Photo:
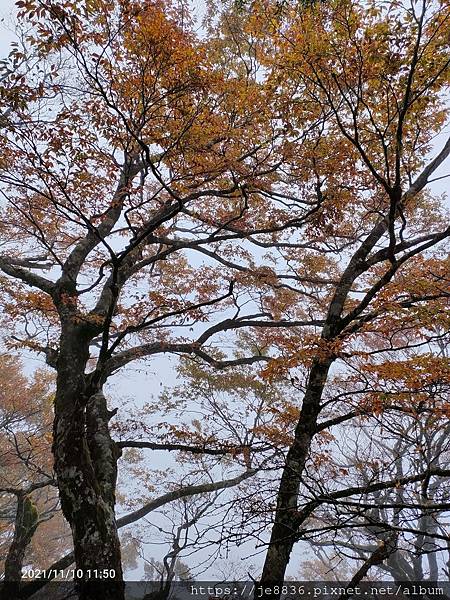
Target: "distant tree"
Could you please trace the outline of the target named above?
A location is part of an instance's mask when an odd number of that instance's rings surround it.
[[[330,382],[320,420],[306,460],[296,513],[292,518],[294,540],[317,555],[317,560],[307,558],[308,554],[297,552],[293,566],[313,580],[339,579],[341,583],[352,580],[354,585],[366,577],[382,579],[384,573],[399,582],[445,579],[447,551],[445,525],[449,510],[450,447],[448,440],[448,398],[450,384],[445,374],[447,354],[445,337],[426,346],[435,353],[411,358],[407,350],[403,350],[405,362],[379,362],[380,347],[367,348],[353,365],[351,380],[342,368]],[[183,385],[171,389],[170,401],[158,403],[167,406],[167,420],[180,422],[171,432],[202,445],[223,447],[228,439],[249,443],[251,461],[264,465],[257,479],[253,479],[230,500],[225,528],[214,536],[216,545],[220,539],[225,547],[253,539],[261,546],[265,541],[265,530],[270,522],[279,479],[273,475],[283,468],[285,455],[294,437],[299,411],[297,400],[302,377],[301,369],[290,369],[289,376],[268,383],[253,367],[239,367],[220,372],[187,358],[178,368],[184,379]],[[191,432],[182,415],[194,413],[202,427]],[[207,530],[214,526],[210,518],[204,526],[203,540],[208,538]],[[403,354],[396,349],[397,360]]]
[[[60,512],[56,486],[52,470],[51,438],[52,408],[53,397],[52,392],[53,378],[47,373],[38,371],[31,380],[23,375],[20,361],[12,355],[3,353],[0,362],[0,501],[0,552],[1,568],[4,573],[5,588],[2,592],[6,598],[15,599],[18,595],[23,567],[31,564],[42,568],[70,547],[70,540]]]
[[[343,562],[356,573],[361,566],[360,580],[368,574],[371,578],[377,573],[381,579],[388,577],[399,583],[445,580],[448,576],[448,543],[446,529],[450,508],[450,453],[448,416],[439,413],[438,398],[448,400],[449,384],[433,385],[432,398],[424,399],[431,392],[425,381],[421,390],[414,390],[424,401],[423,409],[416,411],[406,409],[400,398],[412,392],[406,388],[390,395],[390,406],[370,419],[364,417],[335,431],[336,446],[332,452],[335,472],[340,473],[339,488],[347,480],[351,481],[355,490],[352,494],[332,491],[322,482],[318,485],[311,484],[309,490],[310,496],[315,486],[317,505],[310,518],[301,525],[303,532],[299,537],[321,551],[321,556],[330,569]],[[373,558],[380,547],[386,551]],[[391,479],[392,486],[383,485]]]

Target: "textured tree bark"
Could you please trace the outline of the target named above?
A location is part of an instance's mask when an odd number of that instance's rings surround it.
[[[72,529],[78,588],[81,600],[124,600],[124,588],[119,538],[115,516],[115,490],[117,470],[117,454],[108,429],[109,415],[104,397],[100,389],[93,393],[88,388],[85,373],[86,364],[89,356],[89,336],[85,335],[81,326],[67,324],[63,330],[57,368],[57,389],[55,401],[54,437],[53,448],[55,467],[63,512]],[[99,571],[108,573],[108,577],[99,580],[97,576]]]
[[[309,380],[295,434],[294,441],[287,455],[279,488],[275,518],[265,562],[260,582],[264,586],[269,589],[283,584],[285,573],[296,536],[297,509],[300,484],[302,475],[316,428],[320,407],[321,398],[331,364],[333,360],[330,358],[322,360],[315,360],[311,368]],[[279,598],[280,593],[264,593],[264,598],[271,599]]]
[[[17,505],[13,539],[8,551],[5,561],[4,576],[4,582],[0,589],[0,600],[17,600],[20,596],[20,587],[22,576],[23,563],[26,550],[31,541],[38,524],[38,516],[37,511],[30,498],[26,494],[17,494]]]

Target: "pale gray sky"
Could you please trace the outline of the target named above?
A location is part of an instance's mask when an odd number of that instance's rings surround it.
[[[14,0],[0,0],[0,55],[3,57],[8,50],[10,42],[14,40],[14,34],[13,30],[14,24],[15,4]]]

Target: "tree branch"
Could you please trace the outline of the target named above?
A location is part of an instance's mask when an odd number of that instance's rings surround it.
[[[187,486],[167,493],[158,498],[151,501],[139,509],[117,519],[117,527],[122,528],[140,519],[160,507],[175,500],[193,495],[209,493],[210,492],[233,487],[253,476],[257,473],[258,469],[250,469],[235,478],[210,483]],[[74,561],[74,553],[72,552],[59,559],[45,570],[50,574],[44,579],[37,579],[32,582],[25,584],[20,591],[20,597],[24,600],[28,598],[47,585],[48,582],[55,578],[55,574],[60,570],[69,567]]]
[[[0,255],[0,269],[6,274],[16,279],[18,279],[31,286],[36,287],[48,294],[52,295],[56,285],[50,280],[34,273],[33,273],[18,265],[18,260],[4,255]]]

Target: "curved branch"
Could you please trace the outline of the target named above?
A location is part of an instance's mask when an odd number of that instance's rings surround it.
[[[162,450],[188,452],[194,454],[204,454],[222,456],[229,454],[236,455],[245,451],[254,452],[263,452],[271,449],[270,446],[256,448],[252,448],[250,445],[232,446],[225,446],[217,448],[209,448],[205,446],[195,446],[187,444],[173,443],[168,442],[164,443],[153,442],[145,441],[125,440],[116,442],[116,446],[121,449],[126,448],[148,449],[155,450]]]
[[[139,509],[117,519],[117,527],[122,528],[142,518],[151,512],[164,505],[178,499],[194,495],[207,493],[236,486],[240,483],[256,474],[259,469],[249,469],[235,478],[203,484],[187,486],[167,493],[151,501]],[[25,600],[47,585],[48,582],[55,578],[55,574],[62,569],[69,567],[75,560],[74,553],[72,552],[63,557],[45,570],[50,574],[44,579],[37,579],[23,586],[20,591],[20,598]]]
[[[16,259],[4,255],[0,255],[0,269],[6,274],[14,278],[22,281],[30,286],[35,287],[50,295],[54,292],[55,284],[50,280],[27,270],[18,265]]]

